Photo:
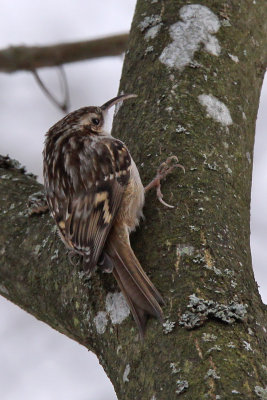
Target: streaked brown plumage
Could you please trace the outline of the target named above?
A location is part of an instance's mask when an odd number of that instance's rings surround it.
[[[162,321],[163,316],[160,304],[163,304],[163,299],[145,273],[130,246],[129,233],[134,230],[140,219],[144,202],[144,189],[136,166],[126,146],[119,140],[112,137],[105,129],[105,116],[110,106],[136,95],[121,95],[111,100],[100,107],[85,107],[71,113],[54,125],[48,132],[46,136],[44,152],[44,180],[47,199],[49,207],[59,229],[60,235],[67,248],[83,256],[85,271],[93,272],[98,264],[101,268],[112,271],[127,301],[139,329],[140,335],[144,335],[147,316],[152,315]]]

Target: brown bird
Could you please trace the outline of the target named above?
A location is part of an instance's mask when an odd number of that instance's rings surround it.
[[[157,318],[162,322],[163,314],[160,305],[164,303],[162,297],[145,273],[131,248],[129,234],[138,225],[144,203],[145,190],[143,186],[136,166],[129,152],[124,143],[110,135],[105,126],[106,116],[110,107],[119,102],[137,96],[133,95],[121,95],[110,100],[100,107],[85,107],[70,113],[50,128],[46,135],[45,146],[43,153],[44,161],[44,183],[48,205],[58,227],[61,238],[68,249],[83,256],[83,263],[85,271],[92,273],[97,265],[104,271],[112,271],[137,323],[141,337],[143,337],[148,314]],[[170,158],[160,171],[154,181],[148,187],[157,186],[159,198],[163,202],[160,190],[160,179],[168,174],[174,168],[169,166]]]

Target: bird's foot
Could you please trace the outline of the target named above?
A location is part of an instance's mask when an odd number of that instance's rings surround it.
[[[77,266],[80,262],[81,261],[81,257],[77,252],[73,250],[69,250],[68,253],[68,257],[69,261],[72,266],[77,267]]]
[[[174,208],[174,206],[170,205],[163,200],[163,195],[161,191],[161,180],[166,178],[166,176],[170,174],[176,168],[181,168],[185,173],[185,169],[184,166],[178,163],[178,158],[175,156],[169,156],[166,161],[161,164],[158,169],[156,177],[145,187],[145,193],[149,191],[150,189],[154,187],[156,188],[157,196],[158,200],[165,206],[170,208]]]

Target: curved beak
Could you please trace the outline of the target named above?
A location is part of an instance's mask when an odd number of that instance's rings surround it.
[[[130,98],[134,98],[138,96],[134,94],[124,94],[113,98],[105,103],[100,107],[102,111],[105,111],[112,107],[114,105],[125,100]]]

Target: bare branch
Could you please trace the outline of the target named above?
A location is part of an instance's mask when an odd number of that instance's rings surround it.
[[[0,72],[10,73],[22,70],[26,70],[30,71],[45,67],[58,66],[67,63],[75,62],[95,58],[119,55],[125,50],[128,38],[128,34],[120,34],[99,39],[48,46],[35,46],[31,47],[25,46],[11,46],[0,51]]]

